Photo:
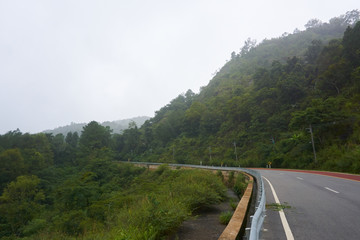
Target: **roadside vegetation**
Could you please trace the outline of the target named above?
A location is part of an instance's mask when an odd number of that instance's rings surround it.
[[[94,121],[85,126],[80,137],[76,134],[69,133],[64,140],[61,135],[41,134],[23,134],[17,131],[0,136],[0,177],[0,239],[162,239],[173,232],[194,213],[224,201],[227,197],[227,187],[236,187],[239,183],[239,179],[245,180],[242,174],[229,173],[230,178],[224,179],[222,173],[203,170],[175,169],[171,170],[167,165],[161,165],[155,170],[135,166],[131,164],[115,162],[115,153],[109,146],[112,138],[109,130]]]
[[[227,211],[223,212],[220,215],[219,220],[221,224],[227,225],[230,221],[233,215],[233,212]]]
[[[14,180],[8,183],[2,182],[4,186],[0,200],[0,239],[161,239],[171,233],[196,210],[222,202],[226,197],[226,188],[222,181],[209,171],[199,170],[170,170],[165,164],[153,171],[128,164],[112,162],[107,149],[100,148],[89,152],[87,156],[83,156],[80,166],[62,165],[56,166],[50,163],[48,167],[34,171],[28,166],[23,169],[22,175],[16,176]],[[20,157],[22,150],[16,150],[16,156],[23,160],[25,167],[29,159]],[[16,160],[13,155],[12,160]]]

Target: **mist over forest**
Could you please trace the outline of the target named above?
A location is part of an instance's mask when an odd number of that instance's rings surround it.
[[[109,127],[112,132],[112,133],[116,133],[119,134],[129,127],[129,124],[133,122],[139,127],[141,127],[144,122],[150,118],[151,117],[141,116],[142,117],[137,117],[129,119],[118,120],[114,121],[106,121],[100,124],[105,127]],[[51,130],[47,130],[43,131],[43,133],[55,135],[59,134],[63,134],[65,136],[70,132],[74,133],[77,132],[80,136],[83,129],[83,127],[87,125],[87,123],[73,123],[73,121],[70,125],[62,126]]]

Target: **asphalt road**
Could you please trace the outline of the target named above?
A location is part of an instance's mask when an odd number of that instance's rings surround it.
[[[360,181],[349,180],[339,178],[308,173],[272,170],[258,170],[273,186],[281,205],[286,206],[284,210],[286,218],[294,239],[314,240],[333,239],[339,240],[340,239],[360,239]],[[275,240],[287,239],[280,217],[279,211],[275,209],[277,207],[271,207],[275,202],[273,194],[268,182],[263,178],[264,182],[266,195],[266,201],[268,206],[263,227],[264,230],[260,239],[277,239]]]

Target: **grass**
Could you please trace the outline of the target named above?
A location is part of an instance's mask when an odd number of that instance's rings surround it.
[[[287,202],[284,202],[284,204],[280,204],[276,203],[266,204],[266,208],[271,210],[278,211],[285,209],[287,209],[291,208],[290,204],[289,206]]]
[[[233,211],[234,210],[236,209],[238,204],[236,200],[232,198],[230,200],[230,205]]]
[[[221,224],[227,225],[231,219],[233,214],[233,212],[227,211],[226,212],[222,212],[219,217],[219,220]]]

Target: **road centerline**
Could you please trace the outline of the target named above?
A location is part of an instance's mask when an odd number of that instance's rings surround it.
[[[326,189],[330,191],[338,194],[339,192],[330,188],[326,187],[323,187]]]
[[[291,230],[287,220],[284,212],[283,209],[280,209],[279,212],[280,217],[286,236],[287,240],[294,240],[294,238]],[[263,176],[262,176],[268,183],[270,187],[276,203],[279,204],[281,204],[277,195],[274,188],[273,187],[271,183],[268,179]]]

